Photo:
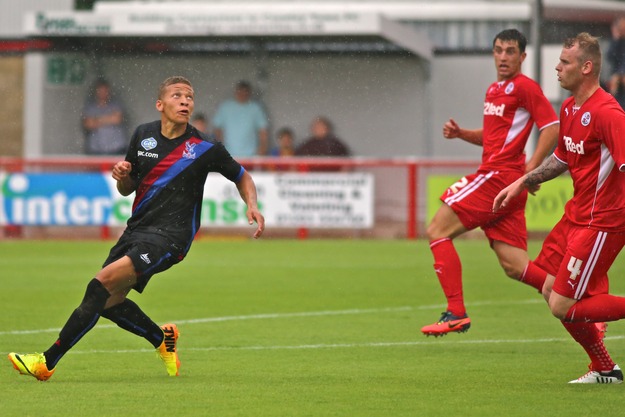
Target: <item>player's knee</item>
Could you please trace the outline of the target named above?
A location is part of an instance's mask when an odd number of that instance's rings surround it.
[[[503,269],[505,273],[508,277],[519,281],[521,274],[518,270],[513,267],[509,266],[504,266]]]
[[[516,280],[520,280],[524,270],[519,264],[515,262],[511,262],[504,260],[500,260],[500,264],[506,275],[511,278]]]
[[[567,315],[568,309],[564,309],[558,306],[554,306],[552,307],[550,306],[551,311],[554,317],[558,318],[560,320],[565,320]]]
[[[431,223],[430,223],[427,228],[426,231],[426,235],[430,242],[431,241],[437,239],[436,227]]]
[[[100,282],[103,287],[110,293],[113,293],[114,291],[116,280],[114,278],[111,274],[101,273],[100,273],[96,276],[96,280]]]
[[[92,312],[99,312],[104,309],[107,299],[111,296],[107,289],[103,286],[101,282],[94,278],[88,283],[86,291],[82,301],[78,308],[74,311],[80,316],[87,316],[92,314]]]
[[[93,302],[93,300],[100,300],[104,299],[105,300],[110,297],[110,293],[100,281],[94,278],[88,283],[84,298],[83,299],[83,303]]]
[[[110,294],[114,294],[125,291],[132,287],[136,282],[136,275],[132,263],[128,257],[125,257],[117,261],[104,267],[96,276],[96,278],[107,290]]]
[[[428,225],[428,226],[426,230],[426,234],[430,242],[431,241],[449,237],[445,232],[445,231],[438,221],[434,220]]]
[[[567,305],[563,303],[554,302],[553,299],[550,299],[548,304],[550,309],[553,316],[561,320],[565,320],[570,306]]]

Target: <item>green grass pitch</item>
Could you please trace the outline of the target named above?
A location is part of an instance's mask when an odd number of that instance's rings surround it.
[[[420,327],[436,320],[445,307],[426,242],[357,240],[297,241],[275,240],[199,240],[183,263],[153,278],[143,295],[130,294],[157,323],[177,322],[180,329],[179,350],[182,363],[181,377],[171,379],[147,342],[117,328],[104,319],[59,363],[56,373],[46,384],[17,374],[6,359],[6,353],[43,351],[54,341],[58,331],[82,297],[86,285],[104,259],[112,242],[0,241],[0,303],[3,312],[0,323],[0,417],[137,416],[359,416],[623,416],[625,385],[570,386],[566,382],[585,373],[588,362],[584,353],[550,314],[536,291],[505,277],[484,240],[461,240],[456,243],[464,265],[465,298],[474,325],[469,332],[436,339],[420,335]],[[625,366],[625,326],[619,322],[610,324],[606,345],[616,361]],[[622,254],[611,270],[612,293],[625,294],[625,258]],[[530,242],[530,255],[536,255],[540,242]]]

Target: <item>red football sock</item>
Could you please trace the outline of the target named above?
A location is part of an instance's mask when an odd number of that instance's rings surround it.
[[[547,273],[543,270],[537,266],[531,261],[529,261],[521,277],[520,278],[520,282],[522,282],[537,289],[542,294],[542,289],[547,277]]]
[[[565,321],[576,322],[580,322],[584,321],[591,322],[601,322],[614,321],[625,318],[625,297],[621,297],[608,294],[598,294],[578,301],[568,310]]]
[[[459,257],[451,239],[449,238],[444,238],[430,242],[430,248],[435,259],[434,268],[448,303],[447,311],[449,311],[456,316],[462,316],[466,314],[466,310],[464,305],[462,285],[462,267]]]
[[[570,334],[584,349],[591,360],[591,369],[595,371],[611,371],[615,365],[606,349],[600,334],[594,323],[584,322],[576,322],[572,323],[566,322],[562,322],[565,328]]]

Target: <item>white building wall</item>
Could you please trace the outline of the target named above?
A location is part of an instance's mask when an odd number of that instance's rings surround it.
[[[436,57],[433,61],[432,68],[433,111],[431,124],[433,147],[433,156],[437,158],[462,159],[480,158],[482,148],[456,139],[447,141],[442,135],[442,126],[450,118],[454,118],[462,128],[481,128],[484,97],[488,86],[497,79],[493,58],[489,55],[474,56],[450,55]],[[554,106],[557,114],[561,101],[570,94],[559,86],[555,71],[562,45],[544,45],[542,49],[541,74],[541,86],[546,96]],[[522,66],[524,73],[534,79],[534,48],[527,46],[527,57]],[[533,144],[530,140],[527,153],[533,152]],[[537,136],[537,131],[534,127],[533,135]]]
[[[453,118],[461,127],[471,129],[480,128],[482,123],[484,95],[487,87],[496,79],[496,75],[492,57],[488,56],[464,56],[455,55],[438,57],[433,60],[432,69],[432,116],[431,120],[433,157],[444,159],[480,159],[482,148],[457,139],[445,139],[442,135],[442,127],[449,118]]]
[[[308,134],[309,123],[315,115],[324,115],[334,122],[337,135],[346,141],[356,156],[385,157],[420,155],[426,147],[422,144],[426,139],[427,126],[425,94],[426,76],[418,58],[409,57],[355,56],[322,56],[272,58],[269,67],[269,86],[267,96],[274,127],[291,126],[296,131],[299,138],[304,139]]]
[[[0,39],[5,38],[11,39],[23,37],[23,15],[28,12],[58,10],[62,11],[73,10],[75,0],[0,0]]]
[[[232,96],[234,82],[247,78],[259,91],[261,100],[268,112],[272,131],[288,126],[294,129],[300,141],[306,138],[310,121],[317,115],[327,116],[335,123],[337,135],[347,142],[355,155],[375,157],[426,156],[428,133],[428,118],[430,101],[426,96],[426,74],[421,60],[407,56],[334,56],[314,55],[309,57],[296,55],[271,57],[266,60],[266,78],[257,79],[259,72],[252,57],[242,55],[225,57],[189,55],[149,56],[109,56],[89,64],[87,77],[82,85],[50,84],[45,79],[47,71],[39,71],[39,76],[43,78],[43,120],[33,119],[27,122],[43,126],[41,151],[43,155],[63,155],[80,154],[83,150],[83,139],[80,124],[81,110],[92,81],[99,75],[103,75],[112,83],[114,92],[127,108],[129,128],[159,118],[154,106],[158,84],[169,75],[185,75],[193,82],[196,93],[196,112],[202,112],[211,117],[221,101]],[[39,156],[36,146],[26,148],[27,156]]]

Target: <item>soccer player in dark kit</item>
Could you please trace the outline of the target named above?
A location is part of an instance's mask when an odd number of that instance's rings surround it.
[[[141,293],[153,275],[169,268],[184,259],[200,226],[200,215],[205,181],[209,172],[217,172],[235,183],[242,198],[247,205],[247,217],[250,224],[258,223],[253,238],[260,237],[264,229],[264,219],[258,208],[256,189],[253,179],[238,162],[234,160],[221,144],[210,140],[189,123],[194,107],[194,90],[189,80],[180,76],[166,78],[160,85],[156,107],[161,115],[160,120],[140,125],[133,135],[125,160],[115,164],[111,175],[117,182],[117,189],[123,196],[136,192],[130,219],[123,234],[111,251],[102,268],[88,284],[83,300],[70,316],[55,342],[43,353],[23,354],[11,353],[7,356],[17,371],[43,381],[48,380],[54,373],[58,362],[96,323],[101,316],[113,321],[121,328],[144,338],[156,348],[170,376],[178,376],[180,365],[176,345],[179,333],[175,324],[157,325],[132,301],[125,298],[132,288]]]

